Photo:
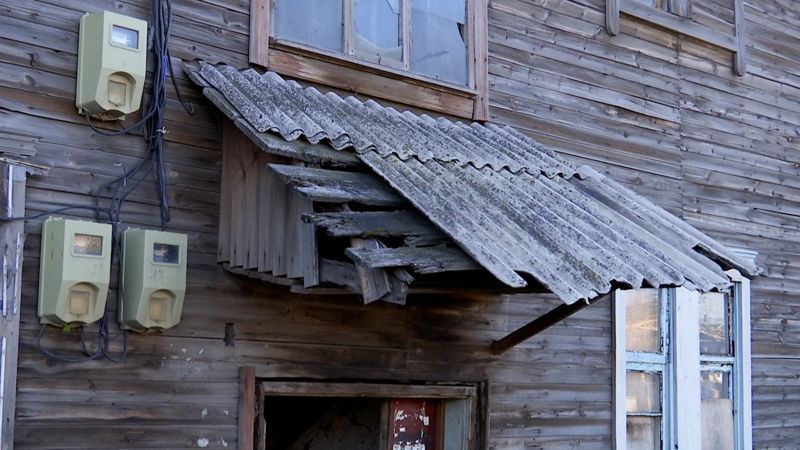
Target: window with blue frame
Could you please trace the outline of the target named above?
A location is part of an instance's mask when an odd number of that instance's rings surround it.
[[[700,294],[683,288],[642,289],[617,291],[614,303],[614,329],[615,449],[620,450],[662,450],[680,448],[711,450],[749,450],[752,446],[750,390],[749,281],[734,272],[729,273],[734,283],[729,291]]]

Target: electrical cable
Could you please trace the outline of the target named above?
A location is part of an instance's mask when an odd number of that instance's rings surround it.
[[[171,79],[178,100],[187,113],[194,114],[193,104],[184,101],[177,86],[168,49],[172,20],[172,6],[170,0],[151,0],[151,12],[148,48],[153,55],[153,77],[149,101],[139,120],[128,128],[120,126],[120,130],[108,131],[97,128],[88,113],[84,113],[88,125],[97,134],[113,137],[131,133],[141,129],[145,142],[145,154],[131,170],[124,170],[122,175],[102,185],[94,192],[94,207],[69,206],[28,217],[6,218],[0,220],[32,220],[52,213],[75,209],[87,209],[95,211],[95,220],[109,223],[112,227],[112,246],[117,256],[117,270],[118,284],[116,290],[118,304],[122,305],[123,298],[122,277],[121,213],[127,197],[138,188],[147,177],[153,173],[160,210],[160,226],[163,231],[170,220],[169,202],[163,144],[167,130],[164,125],[167,98],[166,91],[168,75]],[[113,362],[123,362],[127,356],[127,332],[120,323],[120,332],[114,335],[109,332],[111,319],[107,304],[98,325],[96,348],[92,349],[85,337],[85,326],[81,328],[80,345],[85,356],[81,358],[59,355],[45,348],[41,342],[45,333],[43,324],[37,339],[37,346],[42,353],[58,361],[70,363],[93,360],[101,357]],[[121,355],[115,359],[111,354],[110,343],[119,336],[123,337]],[[105,208],[100,206],[101,197],[107,198],[110,204]],[[108,190],[112,192],[107,196],[103,196]]]

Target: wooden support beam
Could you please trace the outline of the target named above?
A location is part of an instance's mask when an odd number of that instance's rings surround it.
[[[255,367],[241,367],[240,370],[238,432],[238,450],[254,450],[254,428],[256,417]]]
[[[494,341],[491,345],[491,353],[495,355],[501,354],[511,348],[558,323],[599,300],[607,296],[602,296],[589,301],[578,301],[572,304],[563,304],[553,309],[501,339]]]

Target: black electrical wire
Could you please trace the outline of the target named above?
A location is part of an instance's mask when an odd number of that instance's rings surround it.
[[[0,219],[5,220],[27,220],[62,211],[80,208],[94,210],[96,220],[110,223],[112,227],[112,247],[117,255],[117,300],[121,306],[124,294],[122,273],[121,214],[126,198],[138,188],[145,179],[153,173],[160,209],[160,224],[163,231],[170,220],[169,203],[163,144],[167,130],[164,125],[167,97],[166,93],[167,75],[171,78],[179,102],[190,115],[194,113],[193,105],[184,101],[176,83],[168,49],[172,20],[172,6],[170,0],[152,0],[148,48],[153,58],[153,77],[149,101],[139,120],[131,126],[114,131],[102,130],[96,127],[88,113],[84,113],[87,123],[94,132],[109,137],[132,133],[141,130],[146,144],[145,154],[131,170],[124,170],[122,175],[100,186],[94,194],[94,207],[84,207],[72,206],[50,211],[30,217]],[[44,325],[40,331],[37,341],[37,346],[41,352],[56,360],[71,363],[92,360],[102,357],[113,362],[123,362],[127,355],[127,331],[121,328],[118,334],[109,333],[111,320],[107,301],[105,310],[98,324],[98,331],[94,349],[86,342],[85,327],[81,328],[80,345],[85,356],[81,358],[59,355],[45,348],[41,342],[44,335]],[[122,351],[118,359],[112,356],[110,348],[111,341],[122,336]],[[110,202],[107,208],[100,207],[101,197],[107,198]],[[111,194],[104,196],[109,189]]]

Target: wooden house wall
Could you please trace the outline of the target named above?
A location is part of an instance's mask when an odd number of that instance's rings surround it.
[[[16,446],[21,449],[94,448],[236,448],[238,368],[248,364],[262,377],[491,381],[491,449],[549,448],[608,449],[611,443],[610,305],[604,300],[499,358],[487,356],[486,345],[558,303],[554,300],[519,295],[490,298],[475,295],[437,298],[412,296],[407,307],[379,304],[361,306],[357,297],[299,297],[280,287],[227,274],[215,264],[221,148],[221,116],[180,73],[182,94],[197,106],[194,118],[183,113],[170,85],[166,149],[173,219],[169,229],[190,234],[189,282],[182,324],[161,334],[129,336],[127,361],[66,364],[52,361],[35,349],[39,326],[35,317],[40,223],[28,222],[17,406]],[[797,219],[800,176],[798,144],[800,7],[787,0],[752,0],[747,10],[749,73],[741,79],[732,75],[730,54],[623,17],[621,35],[612,38],[603,31],[605,0],[491,0],[490,5],[490,95],[492,120],[516,126],[571,158],[601,168],[722,241],[759,251],[769,276],[754,281],[753,304],[755,442],[758,448],[788,448],[800,441],[800,364],[796,297],[800,289],[800,249]],[[0,5],[0,126],[32,132],[38,138],[35,161],[54,167],[48,176],[28,180],[28,215],[69,204],[89,205],[95,188],[132,165],[143,152],[141,137],[106,138],[93,133],[73,110],[78,20],[82,12],[106,9],[144,18],[149,14],[146,0],[1,0]],[[174,0],[172,57],[225,62],[240,66],[247,64],[248,0]],[[127,202],[123,219],[130,225],[156,228],[158,215],[152,184],[146,183]],[[711,18],[717,12],[728,18],[731,0],[694,0],[697,19],[722,28],[726,24]],[[78,335],[49,328],[42,344],[59,351],[76,350]],[[236,332],[235,346],[224,345],[228,323]],[[121,351],[119,338],[111,350]]]
[[[800,77],[800,3],[780,0],[752,0],[745,2],[748,73],[742,77],[733,75],[731,53],[623,16],[620,35],[613,37],[604,32],[605,0],[493,0],[490,5],[490,69],[492,120],[522,127],[536,138],[578,161],[601,168],[725,244],[759,252],[758,261],[767,275],[754,280],[752,287],[754,438],[756,448],[795,448],[800,440],[800,341],[798,337],[800,302]],[[694,20],[729,34],[734,23],[733,0],[693,0]]]

